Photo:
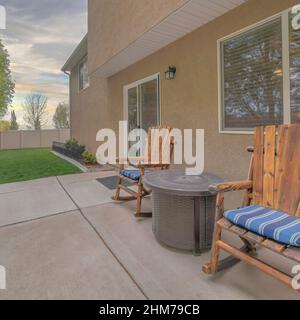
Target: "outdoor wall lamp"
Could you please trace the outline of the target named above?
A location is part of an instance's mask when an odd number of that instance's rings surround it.
[[[168,80],[173,80],[175,77],[176,71],[177,71],[175,66],[169,66],[168,70],[166,71],[165,72],[165,79]]]
[[[274,72],[275,75],[281,77],[283,75],[283,71],[282,68],[279,67],[277,68],[276,69]]]

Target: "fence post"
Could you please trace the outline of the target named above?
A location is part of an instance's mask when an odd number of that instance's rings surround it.
[[[1,131],[0,133],[0,150],[4,149],[3,148],[3,135]]]
[[[23,147],[23,130],[21,130],[20,133],[20,149],[24,148]]]

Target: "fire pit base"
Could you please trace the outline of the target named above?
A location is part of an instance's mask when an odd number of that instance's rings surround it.
[[[214,183],[222,182],[222,179],[214,175],[205,173],[200,176],[186,176],[183,171],[171,170],[163,172],[154,172],[145,176],[145,184],[152,189],[153,213],[153,232],[157,240],[163,244],[178,249],[189,251],[198,254],[211,248],[215,217],[216,195],[209,192],[208,187]]]

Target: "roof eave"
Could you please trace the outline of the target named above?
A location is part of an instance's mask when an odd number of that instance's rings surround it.
[[[87,39],[88,35],[86,34],[79,44],[75,49],[64,65],[61,69],[61,71],[66,72],[70,72],[80,61],[81,60],[86,56],[88,52],[87,45]]]

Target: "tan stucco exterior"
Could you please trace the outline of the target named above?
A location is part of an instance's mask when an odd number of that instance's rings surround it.
[[[161,110],[162,124],[168,125],[180,128],[205,128],[205,163],[206,169],[222,176],[227,179],[237,179],[246,178],[250,157],[245,148],[252,143],[252,135],[222,134],[218,132],[218,79],[217,56],[217,40],[241,29],[273,15],[298,3],[297,0],[251,0],[162,49],[141,61],[106,80],[97,79],[92,76],[90,88],[80,94],[75,90],[78,80],[74,71],[71,82],[72,116],[72,134],[95,152],[97,145],[95,139],[96,131],[105,125],[117,129],[118,121],[123,119],[123,86],[158,72],[161,74]],[[132,39],[169,11],[182,4],[183,1],[146,1],[97,1],[89,1],[90,26],[89,35],[89,65],[92,71]],[[171,81],[165,81],[164,72],[169,65],[175,65],[177,69],[176,79]],[[139,26],[142,15],[140,11],[143,5],[153,6],[149,20],[145,21]],[[155,2],[169,3],[171,7],[164,5],[158,11]],[[134,2],[137,6],[134,11],[130,9]],[[108,18],[113,11],[112,21],[107,22]],[[99,14],[99,21],[94,17]],[[129,32],[125,37],[124,33]]]
[[[90,77],[90,86],[84,90],[79,91],[79,67],[78,65],[72,69],[70,79],[70,94],[71,116],[71,134],[72,138],[76,138],[90,150],[95,151],[96,147],[96,133],[100,128],[107,127],[108,123],[107,92],[107,81],[108,80],[94,77]]]
[[[89,70],[91,74],[100,66],[135,40],[145,32],[158,23],[169,14],[187,2],[187,0],[98,0],[88,0],[89,20],[89,41],[88,45],[89,57]]]

